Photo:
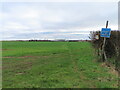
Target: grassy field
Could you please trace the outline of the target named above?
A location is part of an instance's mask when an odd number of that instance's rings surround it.
[[[13,41],[9,42],[5,41],[6,42],[2,42],[2,54],[3,52],[2,59],[2,63],[3,69],[2,67],[3,73],[3,88],[117,88],[118,82],[118,78],[116,73],[109,68],[98,62],[97,63],[96,57],[94,53],[94,51],[89,42],[16,42],[18,41],[14,42]]]

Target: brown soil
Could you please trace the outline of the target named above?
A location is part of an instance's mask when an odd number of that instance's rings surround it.
[[[4,57],[0,57],[1,58],[47,58],[51,56],[21,56],[17,57],[16,55],[16,57],[12,56],[6,56]],[[55,56],[54,55],[54,57],[55,57]]]
[[[35,56],[27,56],[15,57],[11,56],[7,56],[5,57],[1,57],[4,58],[24,58],[33,57]]]
[[[109,73],[111,73],[117,76],[118,76],[118,72],[115,70],[115,66],[114,68],[113,66],[109,64],[109,65],[105,63],[100,64],[102,65],[100,66],[109,68]]]
[[[10,51],[14,49],[12,49],[0,49],[0,51]]]

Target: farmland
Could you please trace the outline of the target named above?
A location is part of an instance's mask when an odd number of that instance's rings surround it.
[[[2,81],[3,88],[117,88],[118,86],[118,79],[117,72],[116,72],[110,68],[106,67],[103,63],[97,62],[97,57],[94,52],[94,50],[89,42],[29,42],[7,41],[3,41],[2,44],[2,75],[3,83]]]

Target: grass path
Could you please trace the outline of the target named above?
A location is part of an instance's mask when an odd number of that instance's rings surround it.
[[[34,88],[32,87],[39,88],[37,87],[44,88],[117,88],[118,83],[118,79],[117,75],[111,72],[111,69],[107,68],[108,67],[101,66],[101,63],[96,62],[96,57],[92,48],[90,44],[91,43],[85,42],[3,42],[3,88],[28,88],[26,87]]]
[[[101,64],[97,62],[96,62],[94,53],[92,52],[94,52],[92,48],[87,46],[87,45],[84,44],[86,43],[81,43],[83,44],[82,46],[84,47],[78,47],[80,46],[76,44],[76,46],[71,44],[68,45],[69,49],[71,53],[70,54],[72,55],[72,59],[74,67],[74,71],[79,75],[80,75],[80,81],[79,85],[83,85],[83,88],[85,87],[84,84],[85,85],[90,88],[98,88],[98,87],[102,88],[109,87],[107,88],[117,87],[118,84],[117,79],[117,75],[116,73],[112,74],[110,69],[103,67],[101,67]],[[74,48],[75,46],[76,48],[76,49]],[[111,81],[114,80],[116,81]],[[77,87],[79,87],[78,85]]]

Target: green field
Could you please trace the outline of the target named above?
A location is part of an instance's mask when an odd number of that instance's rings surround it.
[[[2,81],[3,88],[117,88],[118,86],[118,78],[116,73],[107,67],[106,67],[99,62],[97,62],[97,58],[95,55],[94,51],[89,42],[26,42],[5,41],[3,42],[2,43],[2,75],[3,83]]]

